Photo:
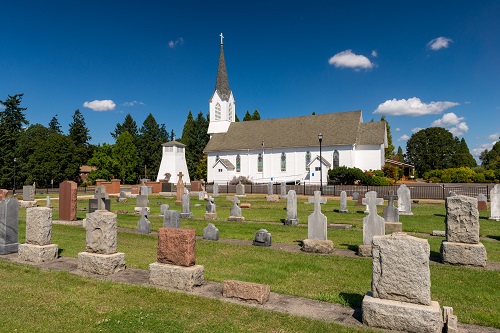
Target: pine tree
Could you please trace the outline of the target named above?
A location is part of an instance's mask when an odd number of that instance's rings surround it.
[[[394,146],[392,141],[392,137],[389,124],[384,115],[384,116],[381,117],[381,121],[383,121],[386,123],[387,137],[388,142],[388,146],[389,147],[385,148],[385,158],[388,159],[392,159],[394,155],[395,146]]]
[[[175,134],[173,129],[172,128],[170,135],[170,141],[174,141],[175,139]]]
[[[465,139],[463,138],[459,141],[458,142],[458,138],[456,138],[457,143],[457,147],[456,152],[454,156],[454,166],[457,167],[469,167],[471,168],[477,166],[477,162],[476,161],[470,152],[467,144],[466,143]]]
[[[59,134],[62,134],[61,126],[59,122],[57,116],[59,115],[55,114],[57,115],[53,116],[48,125],[49,129],[53,130],[54,131]]]
[[[252,120],[260,120],[261,118],[259,113],[257,109],[256,109],[253,114],[252,116]]]
[[[128,131],[130,135],[131,135],[133,139],[136,139],[138,135],[138,131],[136,122],[135,121],[130,114],[127,114],[122,124],[118,123],[115,128],[114,132],[110,133],[115,140],[117,140],[118,136],[125,131]]]
[[[249,112],[248,110],[247,110],[243,119],[243,121],[249,121],[253,120],[252,116]]]
[[[118,174],[123,183],[133,183],[137,178],[136,169],[137,171],[138,160],[137,149],[134,143],[134,139],[128,131],[124,131],[117,137],[115,145],[114,144],[112,148],[112,155],[117,164],[118,170]]]
[[[69,137],[73,142],[76,148],[76,152],[78,159],[80,165],[85,165],[87,161],[91,156],[91,152],[89,149],[89,143],[88,141],[92,138],[89,134],[89,130],[86,125],[85,120],[82,114],[78,108],[74,113],[73,117],[73,121],[69,125]],[[78,181],[79,179],[78,172],[76,172],[72,180]]]
[[[401,147],[402,146],[398,146],[397,155],[399,163],[400,162],[405,163],[405,161],[403,151]]]
[[[139,170],[146,170],[146,178],[154,179],[157,176],[162,156],[162,144],[168,141],[168,134],[164,124],[159,125],[152,114],[150,113],[144,121],[142,126],[139,131],[138,142],[137,146],[138,150],[139,159],[137,172],[140,176],[143,173]]]
[[[237,114],[235,114],[235,122],[240,122],[239,117],[238,118]]]
[[[190,178],[194,179],[193,177],[195,172],[198,160],[195,148],[196,144],[196,140],[197,136],[196,125],[191,111],[189,111],[186,122],[185,122],[182,133],[181,142],[186,145],[185,155],[188,171],[190,175]]]

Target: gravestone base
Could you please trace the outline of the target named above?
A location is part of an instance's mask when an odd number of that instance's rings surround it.
[[[372,257],[372,246],[368,244],[369,245],[363,244],[362,244],[358,246],[358,250],[357,254],[362,257]]]
[[[487,255],[486,250],[483,244],[472,244],[443,241],[441,245],[441,259],[443,263],[455,265],[464,265],[482,267],[486,266]]]
[[[438,302],[432,300],[430,305],[424,305],[384,299],[372,297],[371,293],[367,293],[364,298],[362,304],[362,314],[363,324],[371,327],[375,327],[399,331],[410,332],[423,332],[428,333],[435,332],[437,333],[442,331],[443,326],[441,310]]]
[[[19,243],[11,243],[13,244],[8,244],[4,245],[0,244],[0,255],[4,255],[18,252]]]
[[[116,200],[120,203],[127,203],[127,198],[119,198]]]
[[[346,213],[350,212],[346,209],[344,210],[339,210],[339,213]]]
[[[150,213],[150,207],[134,207],[134,214],[140,214],[143,208],[146,208],[147,210],[147,215],[151,214]]]
[[[88,272],[101,275],[110,275],[121,271],[126,269],[125,261],[125,253],[104,254],[100,254],[85,252],[79,252],[78,255],[78,269]]]
[[[227,220],[228,221],[243,222],[245,221],[245,217],[241,216],[242,217],[234,216],[229,216]]]
[[[228,298],[236,298],[245,301],[254,301],[260,304],[266,303],[269,299],[270,289],[269,285],[246,282],[242,281],[232,280],[224,280],[223,283],[223,289],[222,296]]]
[[[285,219],[283,223],[285,224],[283,225],[297,225],[299,224],[299,220],[297,219]]]
[[[319,240],[305,239],[301,248],[302,251],[312,253],[317,253],[328,254],[333,252],[333,242],[330,240]]]
[[[37,207],[37,201],[28,201],[20,200],[19,203],[20,208],[28,208]]]
[[[193,216],[192,212],[188,213],[180,213],[180,218],[189,219],[193,218]]]
[[[204,218],[206,220],[216,220],[217,218],[217,213],[205,213]]]
[[[433,230],[431,234],[433,236],[446,237],[446,231],[442,230]]]
[[[402,223],[400,222],[385,222],[385,234],[391,234],[395,232],[402,232]]]
[[[154,285],[162,286],[188,291],[192,291],[194,286],[199,286],[203,284],[204,280],[204,266],[200,265],[196,265],[187,267],[160,263],[153,263],[149,265],[150,278],[149,276],[149,282]]]
[[[488,218],[491,220],[500,221],[500,216],[495,216],[493,217]]]
[[[237,193],[236,197],[246,197],[246,195],[245,194],[241,195],[238,195]]]
[[[28,244],[19,244],[18,253],[21,260],[37,263],[45,262],[49,261],[54,260],[58,257],[58,244],[51,244],[42,246],[38,245]]]
[[[413,212],[399,211],[399,215],[414,215]]]
[[[269,195],[267,196],[266,197],[266,201],[269,202],[280,202],[280,199],[278,195]]]

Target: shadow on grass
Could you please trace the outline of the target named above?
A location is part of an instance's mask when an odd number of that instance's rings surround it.
[[[436,251],[431,251],[431,254],[429,258],[430,261],[438,263],[441,263],[440,253],[434,252]]]
[[[346,246],[348,250],[352,251],[356,253],[358,252],[358,245],[355,245],[343,243],[344,244],[339,244],[342,246]]]
[[[364,295],[352,293],[346,293],[343,292],[339,293],[339,298],[341,298],[343,304],[352,308],[355,310],[361,307],[362,302]],[[361,316],[360,315],[359,320],[361,320]]]
[[[446,215],[444,214],[434,214],[434,216],[441,217],[446,217]]]
[[[494,239],[498,241],[500,241],[500,236],[494,235],[487,235],[486,237]]]
[[[59,247],[58,250],[58,257],[62,256],[61,255],[64,251],[65,250]]]

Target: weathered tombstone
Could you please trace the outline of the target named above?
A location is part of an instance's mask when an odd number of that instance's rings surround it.
[[[372,292],[365,295],[362,304],[362,317],[363,323],[369,326],[399,331],[412,332],[433,332],[437,333],[442,331],[443,323],[439,303],[431,300],[430,288],[431,284],[429,264],[430,248],[427,240],[409,236],[403,233],[396,233],[386,236],[373,236],[373,245]]]
[[[150,264],[149,269],[150,274],[149,279],[151,284],[183,290],[192,291],[193,287],[203,284],[204,280],[204,267],[200,265],[195,265],[196,254],[195,250],[196,238],[196,234],[194,229],[169,228],[159,228],[158,233],[158,249],[157,262]]]
[[[46,196],[46,207],[52,208],[51,202],[51,198],[50,196]]]
[[[149,200],[147,195],[137,195],[136,200],[136,207],[148,207]]]
[[[289,190],[287,197],[287,215],[285,221],[284,219],[284,224],[287,225],[298,225],[299,221],[297,217],[297,201],[296,194],[295,190]]]
[[[35,207],[26,209],[26,244],[19,244],[19,257],[21,260],[33,262],[37,263],[44,262],[56,259],[58,255],[58,244],[52,244],[52,209],[45,207]]]
[[[387,235],[394,232],[402,232],[402,224],[399,220],[399,212],[398,208],[394,206],[394,199],[397,199],[397,196],[394,195],[394,191],[390,190],[388,198],[388,205],[384,208],[383,213],[383,217],[385,221],[385,231]]]
[[[340,196],[340,207],[339,212],[342,213],[346,213],[348,212],[347,205],[347,195],[346,191],[341,191]]]
[[[94,198],[90,198],[88,202],[89,202],[89,213],[94,213],[97,209],[98,211],[99,201],[103,201],[104,203],[104,210],[110,211],[111,202],[110,199],[106,199],[102,200]]]
[[[357,201],[359,197],[359,192],[353,192],[352,195],[352,199]]]
[[[5,189],[0,189],[0,200],[1,200],[8,197],[8,193],[9,191]]]
[[[110,275],[125,269],[125,254],[117,252],[117,215],[113,213],[103,210],[98,210],[93,213],[86,214],[86,252],[80,252],[78,255],[78,269],[92,273],[102,275]]]
[[[199,191],[201,192],[198,192],[198,200],[205,200],[205,199],[207,196],[207,192],[203,191]]]
[[[219,238],[219,229],[215,227],[216,226],[212,223],[208,223],[207,227],[204,228],[203,237],[203,239],[217,241]]]
[[[146,180],[143,179],[142,181],[142,185],[140,187],[140,195],[144,195],[148,196],[150,193],[148,186],[146,184]]]
[[[212,198],[211,196],[208,197],[208,201],[206,205],[206,212],[204,216],[205,219],[208,220],[213,220],[217,218],[216,207],[213,196]]]
[[[380,217],[377,212],[377,205],[383,205],[384,201],[383,198],[377,198],[377,194],[375,191],[371,191],[367,193],[366,192],[366,196],[363,200],[363,204],[369,205],[369,215],[363,218],[363,244],[358,246],[358,255],[368,257],[372,255],[372,241],[374,236],[379,236],[385,234],[385,223],[384,218]]]
[[[106,192],[106,187],[104,186],[96,186],[94,196],[95,199],[97,199],[97,210],[107,210],[105,206],[105,200],[108,199],[109,201],[109,197],[107,193]]]
[[[183,180],[182,181],[183,173],[181,172],[179,172],[178,176],[178,180],[176,188],[176,200],[175,204],[177,205],[181,205],[182,201],[182,196],[184,193],[184,188],[185,188]]]
[[[26,185],[24,186],[23,187],[23,199],[19,203],[22,208],[26,208],[35,207],[37,206],[37,203],[34,197],[35,193],[35,187],[31,185]]]
[[[3,255],[18,252],[18,217],[19,203],[16,198],[5,198],[0,201],[0,255]]]
[[[184,190],[184,194],[182,196],[182,212],[180,215],[181,218],[192,218],[193,216],[192,212],[190,210],[190,196],[189,191],[186,187]]]
[[[287,194],[286,189],[286,184],[287,183],[283,182],[280,184],[281,198],[286,198]]]
[[[268,247],[272,245],[272,237],[270,233],[265,229],[259,229],[255,234],[253,242],[253,245],[258,246],[263,246]]]
[[[140,233],[147,234],[151,233],[151,223],[147,218],[147,217],[149,213],[146,207],[143,207],[141,211],[141,217],[139,221],[138,222],[138,232]]]
[[[118,202],[122,203],[126,203],[127,201],[127,199],[126,192],[122,190],[119,195]]]
[[[485,246],[479,242],[479,213],[477,209],[477,199],[461,195],[446,198],[446,240],[441,243],[441,258],[444,263],[456,265],[461,265],[478,266],[482,267],[486,266],[487,256]]]
[[[325,253],[331,253],[333,250],[333,242],[327,239],[327,218],[321,211],[321,204],[325,204],[327,201],[325,197],[321,197],[321,191],[314,191],[314,198],[309,198],[308,202],[314,204],[314,212],[308,216],[308,239],[303,240],[302,250],[306,252]]]
[[[358,206],[363,206],[363,203],[362,202],[365,197],[365,194],[359,194],[358,197],[357,201],[355,205]]]
[[[242,183],[238,183],[236,186],[236,195],[239,196],[245,196],[245,187]]]
[[[410,190],[405,184],[401,184],[397,191],[398,201],[398,207],[399,215],[414,215],[411,211],[411,195]]]
[[[484,211],[488,210],[487,202],[487,198],[485,194],[480,193],[477,197],[478,205],[478,210],[480,211]]]
[[[160,207],[160,215],[163,216],[164,216],[166,211],[169,210],[169,205],[167,204],[161,204]]]
[[[76,221],[77,203],[77,184],[72,181],[64,181],[60,183],[59,200],[59,219],[65,221]]]
[[[180,214],[178,211],[172,210],[168,210],[164,212],[164,221],[163,225],[164,227],[173,228],[180,228]]]
[[[267,192],[268,196],[270,196],[274,194],[273,191],[273,184],[271,183],[267,183]]]
[[[490,207],[491,205],[490,212],[490,219],[493,220],[500,221],[500,184],[496,184],[492,189],[490,192]]]
[[[240,201],[237,196],[234,196],[232,202],[233,200],[233,205],[231,209],[230,210],[230,215],[228,219],[228,221],[239,221],[241,222],[245,220],[245,219],[242,215],[242,211],[240,207],[237,205],[241,202]]]
[[[219,188],[218,183],[214,182],[213,187],[213,192],[212,196],[214,197],[218,197],[219,195]]]

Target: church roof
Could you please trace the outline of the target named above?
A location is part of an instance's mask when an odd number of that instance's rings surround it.
[[[216,81],[216,85],[215,89],[222,101],[228,101],[231,95],[231,91],[229,86],[228,77],[225,61],[223,48],[223,44],[221,42],[220,49],[220,55],[219,59],[217,76]]]
[[[171,147],[175,146],[180,147],[186,147],[186,145],[180,142],[174,140],[170,141],[161,145],[164,147]]]
[[[354,111],[284,118],[238,122],[231,123],[227,132],[213,134],[204,151],[209,152],[223,151],[256,150],[262,149],[262,145],[267,148],[319,147],[318,135],[321,131],[323,135],[322,146],[345,145],[377,145],[385,143],[385,122],[378,122],[362,123],[362,111]]]

